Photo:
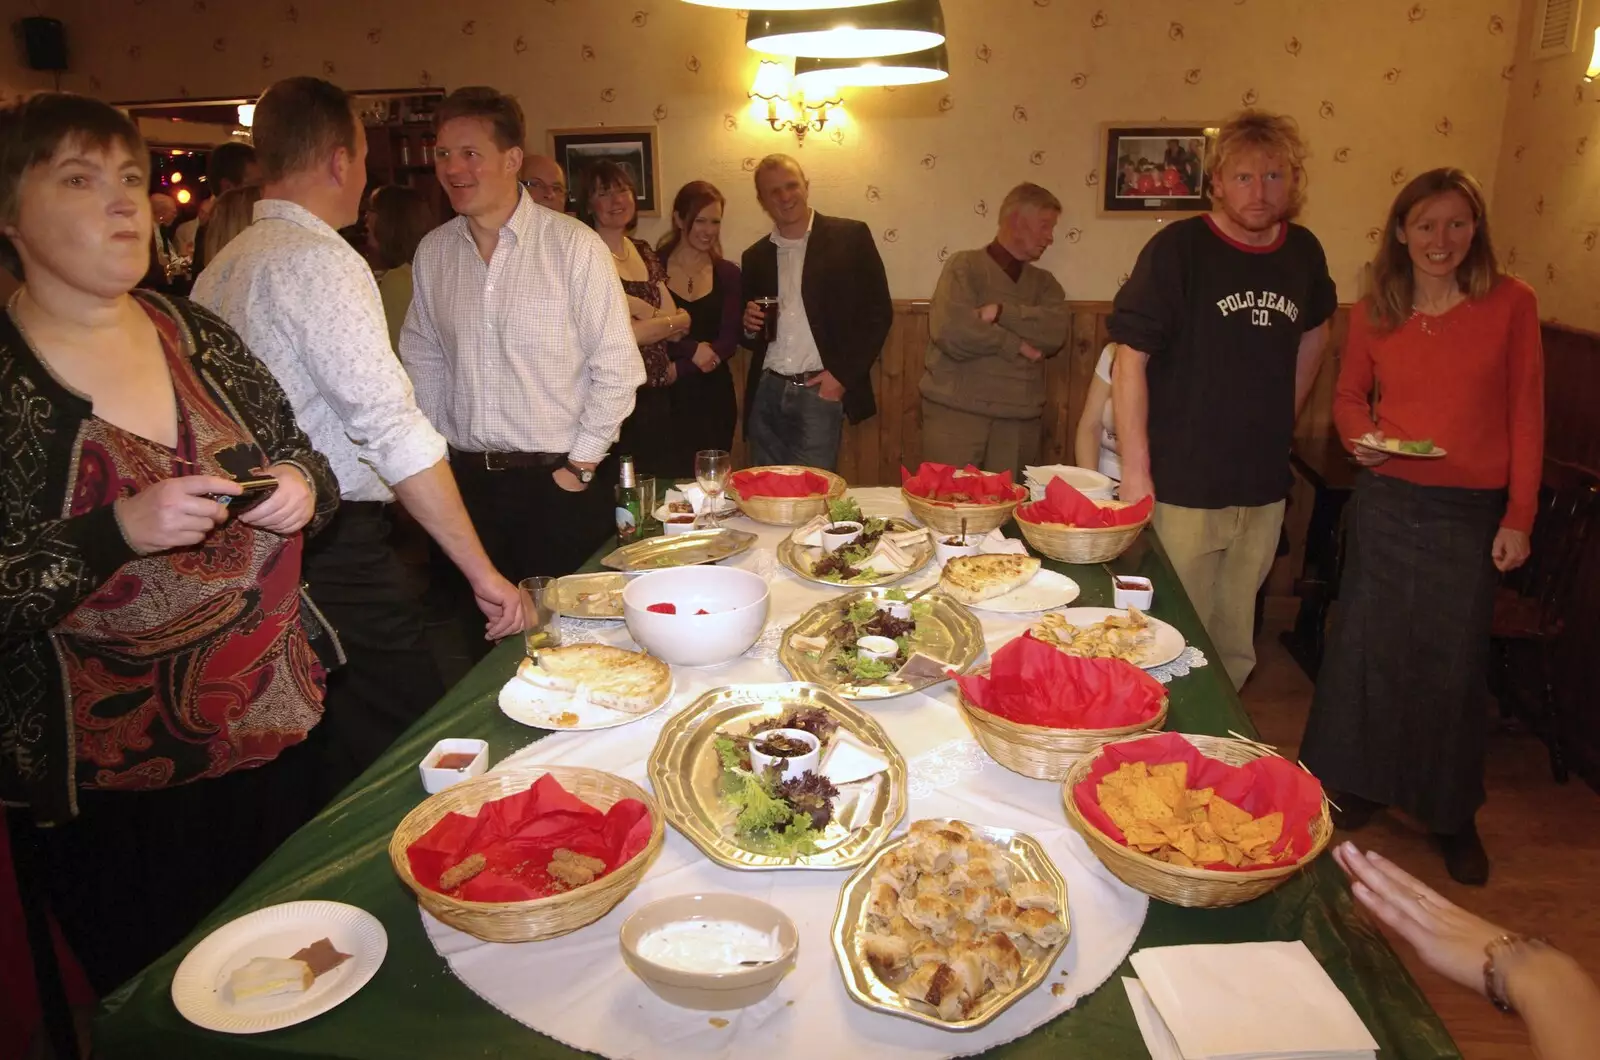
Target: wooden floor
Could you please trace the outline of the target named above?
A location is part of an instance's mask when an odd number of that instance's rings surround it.
[[[1391,816],[1382,816],[1359,832],[1338,834],[1384,854],[1463,907],[1507,928],[1547,937],[1600,975],[1600,797],[1579,779],[1560,786],[1552,781],[1544,746],[1530,735],[1498,732],[1491,738],[1487,774],[1488,801],[1478,817],[1478,826],[1491,860],[1491,882],[1484,888],[1461,887],[1448,878],[1441,859],[1420,829]],[[1242,697],[1264,740],[1293,759],[1303,729],[1312,690],[1311,683],[1278,643],[1277,635],[1289,618],[1274,606],[1258,646],[1258,666]],[[1534,1060],[1519,1021],[1501,1015],[1477,994],[1458,987],[1419,964],[1403,941],[1395,945],[1457,1042],[1466,1060]]]

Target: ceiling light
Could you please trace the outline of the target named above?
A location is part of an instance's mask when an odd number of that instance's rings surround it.
[[[810,94],[827,88],[893,86],[920,84],[943,80],[949,76],[947,48],[942,45],[925,51],[903,55],[857,59],[835,59],[802,57],[796,59],[794,84]]]
[[[749,11],[745,42],[753,49],[774,54],[828,58],[860,58],[911,53],[933,48],[945,42],[944,21],[939,0],[895,0],[859,8],[804,11]]]
[[[841,8],[860,7],[889,2],[889,0],[757,0],[765,10],[803,11],[830,8]],[[698,6],[743,10],[749,8],[750,0],[685,0],[685,2]]]

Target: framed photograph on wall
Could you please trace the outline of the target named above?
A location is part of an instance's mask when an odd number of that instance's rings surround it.
[[[561,166],[567,178],[568,188],[567,213],[576,214],[583,173],[586,167],[602,159],[616,162],[628,170],[635,182],[638,215],[650,217],[660,216],[660,175],[656,125],[549,129],[547,133],[547,151]]]
[[[1207,161],[1218,129],[1203,123],[1155,123],[1139,125],[1106,123],[1101,126],[1101,198],[1096,211],[1103,216],[1151,214],[1198,213],[1210,210],[1210,184],[1206,175]]]

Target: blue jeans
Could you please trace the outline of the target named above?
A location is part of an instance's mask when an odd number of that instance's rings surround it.
[[[844,418],[842,403],[821,398],[817,388],[794,384],[771,373],[762,372],[751,407],[747,412],[747,433],[751,466],[791,464],[833,470],[837,461]]]

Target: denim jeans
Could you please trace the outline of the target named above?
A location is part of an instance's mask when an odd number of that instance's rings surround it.
[[[764,371],[758,383],[751,409],[747,413],[747,432],[751,465],[756,466],[791,464],[833,470],[837,461],[844,417],[842,403],[821,398],[816,387],[798,385]]]

